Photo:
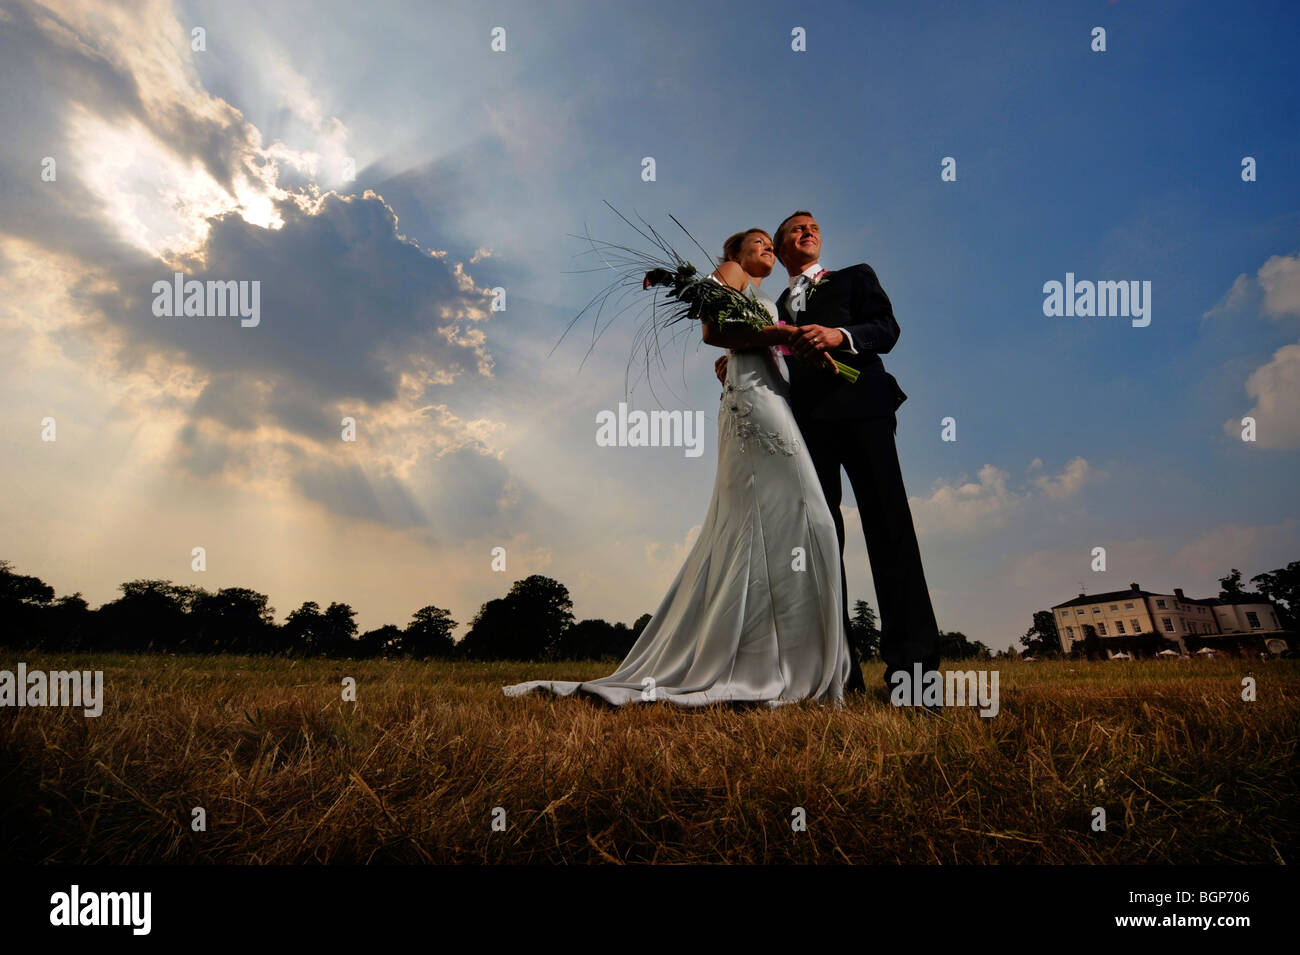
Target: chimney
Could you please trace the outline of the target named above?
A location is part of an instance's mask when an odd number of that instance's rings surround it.
[[[1177,597],[1180,601],[1185,601],[1186,599],[1182,588],[1174,588],[1174,592]]]
[[[1133,592],[1139,592],[1140,588],[1137,582],[1131,582],[1130,587]]]

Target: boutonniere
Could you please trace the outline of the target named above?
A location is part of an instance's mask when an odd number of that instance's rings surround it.
[[[813,278],[805,294],[805,302],[811,299],[813,293],[825,283],[832,273],[831,270],[821,269]]]
[[[804,311],[814,292],[824,284],[832,273],[831,270],[821,269],[806,286],[801,285],[792,295],[790,305],[791,311],[796,313]]]

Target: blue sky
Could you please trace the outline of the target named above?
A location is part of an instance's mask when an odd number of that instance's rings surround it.
[[[824,265],[872,264],[892,301],[903,335],[884,362],[910,397],[899,413],[898,446],[940,624],[1002,648],[1023,633],[1035,608],[1129,584],[1210,596],[1231,566],[1252,575],[1300,558],[1295,488],[1300,448],[1300,220],[1293,4],[999,4],[390,4],[321,6],[310,21],[291,3],[154,4],[17,6],[0,25],[7,75],[0,105],[14,132],[0,148],[0,333],[15,362],[0,378],[9,497],[0,516],[7,560],[97,604],[123,579],[150,577],[266,591],[282,617],[305,599],[351,602],[363,627],[402,622],[426,602],[449,607],[460,622],[527,573],[550,573],[571,587],[578,615],[630,621],[658,604],[709,505],[717,397],[707,346],[679,347],[671,407],[706,412],[706,453],[595,446],[595,413],[618,406],[657,407],[645,388],[623,390],[634,323],[612,327],[581,371],[582,334],[546,354],[603,278],[584,274],[576,232],[627,239],[604,200],[666,228],[673,213],[713,250],[727,234],[809,207],[824,229]],[[175,268],[263,282],[274,308],[258,329],[158,323],[140,291]],[[1043,316],[1043,283],[1076,279],[1151,281],[1152,322]],[[875,601],[852,495],[846,496],[850,596]],[[360,443],[341,446],[331,422],[350,412],[362,421]],[[33,439],[45,414],[59,417],[58,449]],[[485,290],[507,288],[507,310],[487,311]],[[1236,421],[1254,415],[1260,440],[1242,443]],[[195,543],[211,553],[204,576],[189,571]],[[44,155],[60,159],[57,183],[39,180]],[[508,572],[490,571],[491,547],[507,547]],[[1089,570],[1094,546],[1107,547],[1108,572]],[[940,441],[940,419],[956,417],[957,442]],[[1255,157],[1259,181],[1241,181],[1242,157]],[[958,181],[940,182],[940,161],[955,158]],[[807,52],[791,51],[792,28],[807,29]],[[657,181],[641,181],[642,157],[655,157]],[[1096,26],[1106,28],[1106,53],[1089,50]],[[189,49],[194,26],[206,30],[206,51]],[[506,52],[489,49],[496,26],[506,28]]]

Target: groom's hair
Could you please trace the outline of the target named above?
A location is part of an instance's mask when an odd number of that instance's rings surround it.
[[[799,216],[807,216],[812,217],[812,213],[806,210],[797,210],[785,218],[779,225],[773,238],[774,249],[778,259],[780,259],[782,246],[784,241],[786,231],[786,227],[790,220]]]
[[[755,227],[734,234],[725,240],[723,248],[723,255],[724,261],[731,261],[739,252],[748,235],[756,233],[762,234],[771,240],[771,235],[762,228]]]

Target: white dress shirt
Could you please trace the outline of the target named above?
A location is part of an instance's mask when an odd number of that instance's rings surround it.
[[[789,277],[789,288],[793,294],[797,287],[806,280],[805,288],[811,287],[814,277],[823,270],[818,262],[814,262],[799,274]],[[844,334],[844,341],[840,348],[846,349],[852,354],[858,354],[851,335],[844,327],[837,327]]]

